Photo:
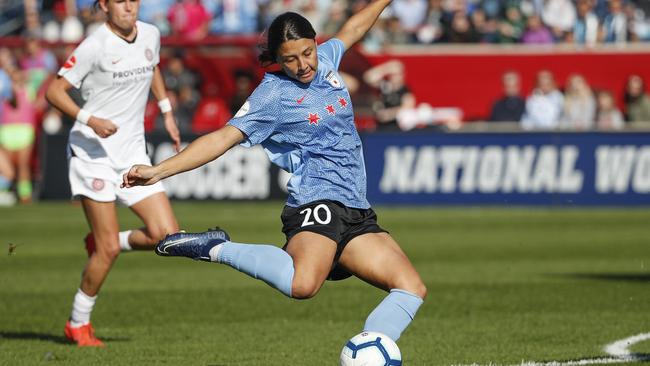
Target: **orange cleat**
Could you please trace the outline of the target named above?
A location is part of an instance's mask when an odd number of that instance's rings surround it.
[[[89,259],[95,251],[96,250],[96,246],[94,236],[92,232],[88,233],[84,239],[86,249]]]
[[[74,328],[71,326],[70,321],[67,321],[65,327],[64,332],[67,339],[76,344],[80,347],[105,347],[105,345],[102,341],[95,337],[94,333],[94,329],[90,323],[87,324],[80,327]]]

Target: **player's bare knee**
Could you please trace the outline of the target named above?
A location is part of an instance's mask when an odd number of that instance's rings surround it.
[[[308,299],[316,295],[321,287],[318,281],[313,280],[297,279],[294,278],[292,285],[292,291],[291,296],[295,299]]]
[[[101,256],[110,263],[117,259],[121,251],[120,244],[116,242],[114,243],[106,243],[106,245],[98,245],[96,252],[96,254]]]
[[[406,278],[396,282],[392,288],[395,288],[407,291],[411,293],[416,295],[422,299],[426,299],[425,298],[427,294],[427,289],[425,285],[419,277],[414,278]]]
[[[424,300],[427,295],[427,289],[425,284],[420,281],[419,280],[419,284],[416,287],[416,288],[412,293],[416,294],[419,297]]]

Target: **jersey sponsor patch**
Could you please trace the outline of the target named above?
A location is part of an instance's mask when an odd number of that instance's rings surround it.
[[[64,63],[63,68],[68,69],[72,68],[76,63],[76,57],[73,55]]]
[[[326,76],[326,80],[334,87],[336,88],[340,88],[341,87],[341,83],[340,82],[336,76],[333,71],[329,71]]]
[[[249,112],[250,108],[250,102],[247,100],[238,111],[235,115],[234,117],[237,118],[243,117],[244,116]]]

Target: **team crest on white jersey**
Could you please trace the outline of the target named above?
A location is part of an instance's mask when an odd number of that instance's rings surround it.
[[[250,109],[250,102],[247,100],[238,111],[235,115],[234,117],[237,118],[245,116],[249,111]]]
[[[341,86],[341,84],[339,80],[333,71],[329,71],[326,76],[326,80],[334,87],[336,88],[340,88]]]
[[[148,48],[146,48],[145,51],[145,56],[148,61],[152,61],[154,56],[152,50]]]
[[[105,185],[104,181],[102,179],[96,178],[92,180],[92,187],[94,191],[100,191],[104,189]]]

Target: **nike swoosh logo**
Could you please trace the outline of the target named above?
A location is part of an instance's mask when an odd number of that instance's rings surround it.
[[[299,99],[298,99],[295,101],[299,104],[301,104],[307,95],[306,93],[304,96]]]
[[[162,249],[162,253],[169,254],[168,249],[169,248],[194,240],[195,239],[190,237],[188,238],[180,238],[176,240],[166,243]]]
[[[121,60],[121,58],[113,61],[112,60],[112,64],[116,64],[120,62]]]

